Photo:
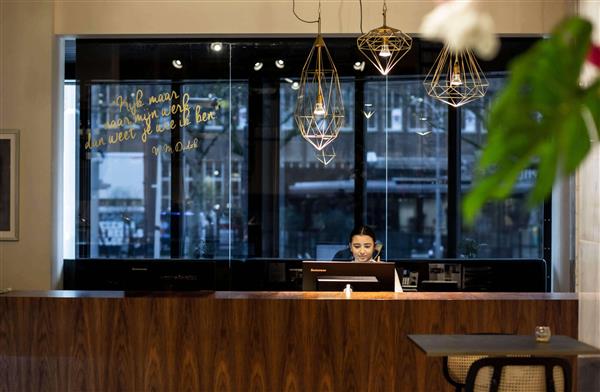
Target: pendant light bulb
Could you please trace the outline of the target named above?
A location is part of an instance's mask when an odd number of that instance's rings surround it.
[[[387,39],[384,39],[384,41],[382,45],[381,51],[379,52],[379,56],[382,57],[390,57],[391,55],[390,48],[389,50],[389,45]]]
[[[460,68],[457,60],[455,60],[453,67],[452,75],[450,85],[453,86],[459,86],[463,84],[460,71]]]
[[[321,92],[319,92],[317,96],[316,101],[314,108],[313,114],[319,116],[324,116],[326,113],[325,107],[323,103],[323,96]]]
[[[326,112],[324,107],[322,103],[318,103],[315,105],[314,112],[312,112],[316,115],[321,116],[325,115]]]

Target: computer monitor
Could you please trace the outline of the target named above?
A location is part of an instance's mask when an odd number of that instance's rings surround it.
[[[357,262],[315,261],[303,261],[303,291],[341,291],[345,288],[347,284],[351,285],[353,291],[394,291],[395,275],[395,267],[394,263],[379,262],[377,263],[373,262],[361,263]]]

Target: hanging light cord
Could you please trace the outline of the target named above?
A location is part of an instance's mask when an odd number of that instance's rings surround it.
[[[305,23],[319,23],[320,21],[321,2],[319,0],[319,18],[316,20],[306,20],[302,18],[296,13],[295,8],[295,0],[291,0],[293,1],[293,13],[297,19]]]
[[[363,27],[363,15],[362,0],[359,0],[360,12],[360,28],[361,34],[364,34]]]

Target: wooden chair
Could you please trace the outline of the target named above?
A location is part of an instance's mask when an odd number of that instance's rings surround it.
[[[466,383],[466,379],[468,371],[472,364],[479,359],[485,358],[488,356],[476,355],[462,355],[458,356],[443,357],[443,372],[444,376],[449,383],[455,387],[455,391],[459,392],[463,391]]]
[[[571,392],[572,384],[571,367],[568,361],[560,358],[538,357],[487,357],[475,361],[470,367],[467,374],[465,388],[466,392]]]

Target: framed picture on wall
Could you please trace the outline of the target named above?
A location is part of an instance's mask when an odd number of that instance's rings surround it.
[[[18,184],[19,145],[19,134],[18,130],[4,130],[0,129],[0,241],[13,240],[18,240],[18,188]]]

